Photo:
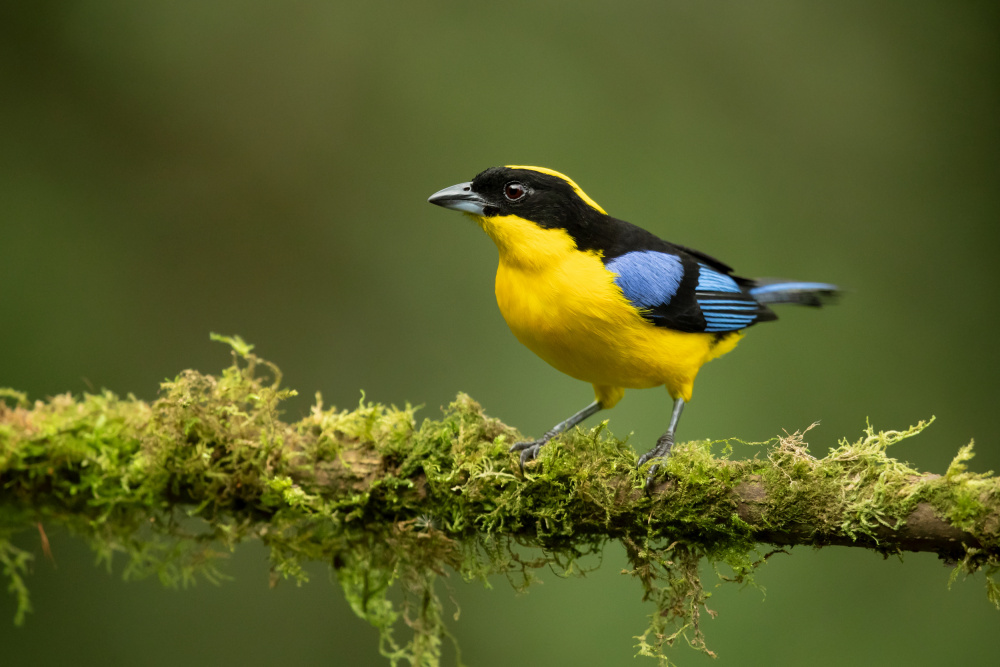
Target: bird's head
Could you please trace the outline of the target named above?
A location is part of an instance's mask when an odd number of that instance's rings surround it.
[[[592,219],[595,215],[604,216],[606,212],[580,189],[576,183],[561,173],[543,167],[523,166],[503,166],[489,168],[477,175],[472,181],[451,186],[432,195],[427,201],[440,206],[469,213],[479,218],[491,218],[513,216],[532,222],[545,229],[560,228],[569,231],[575,226]]]
[[[583,249],[591,244],[583,241],[600,233],[608,214],[567,177],[551,169],[529,166],[504,166],[489,168],[477,175],[472,181],[455,185],[435,193],[427,200],[431,203],[470,214],[496,243],[503,261],[524,266],[543,266],[554,255],[573,249]]]

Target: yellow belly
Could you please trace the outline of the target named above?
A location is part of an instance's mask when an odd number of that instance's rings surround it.
[[[704,363],[733,349],[743,334],[736,332],[719,337],[712,334],[677,332],[651,324],[628,302],[597,254],[574,251],[555,254],[544,267],[505,261],[502,253],[496,279],[496,296],[502,314],[518,340],[555,368],[571,376],[593,384],[602,404],[617,402],[622,392],[613,388],[644,388],[665,385],[672,397],[690,400],[695,376]]]

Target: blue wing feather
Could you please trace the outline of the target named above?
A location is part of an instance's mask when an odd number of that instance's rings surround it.
[[[700,262],[697,289],[698,292],[723,292],[742,293],[740,287],[732,277],[724,273],[718,271]]]
[[[753,324],[762,313],[762,306],[749,294],[745,293],[734,278],[703,263],[699,263],[698,283],[696,289],[696,300],[706,323],[705,331],[711,333],[719,333],[738,330]]]
[[[638,309],[649,309],[657,306],[669,304],[676,294],[684,275],[684,270],[680,256],[654,251],[637,251],[624,254],[607,262],[606,268],[616,274],[615,282],[621,289],[627,299]]]

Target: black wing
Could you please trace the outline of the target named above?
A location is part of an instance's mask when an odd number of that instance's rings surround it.
[[[629,223],[608,217],[601,250],[606,268],[616,274],[615,281],[627,299],[653,324],[684,332],[720,333],[739,330],[758,322],[776,319],[776,315],[765,305],[758,302],[748,291],[757,283],[751,280],[730,275],[732,270],[729,266],[705,254],[667,242],[646,231]]]

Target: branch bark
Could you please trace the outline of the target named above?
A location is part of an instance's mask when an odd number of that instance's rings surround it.
[[[779,529],[762,529],[755,531],[755,537],[759,542],[779,546],[794,546],[798,545],[863,547],[876,550],[884,550],[888,544],[901,551],[920,552],[933,552],[950,560],[962,557],[967,548],[982,549],[983,545],[975,535],[956,527],[937,513],[934,504],[920,501],[896,528],[884,525],[877,526],[870,533],[850,534],[842,530],[818,531],[814,526],[790,523]],[[770,504],[764,481],[751,478],[734,488],[734,499],[739,517],[751,525],[756,525]],[[939,480],[942,476],[934,474],[924,474],[912,480],[918,484]]]
[[[738,581],[753,575],[755,544],[864,547],[883,553],[927,550],[956,563],[963,571],[995,573],[1000,562],[1000,478],[968,472],[971,445],[961,449],[945,475],[921,473],[886,455],[886,447],[923,429],[924,423],[905,431],[867,432],[855,443],[838,445],[822,458],[811,456],[801,432],[781,439],[759,459],[732,461],[707,442],[680,443],[662,469],[667,473],[648,495],[632,450],[599,427],[590,432],[575,431],[550,443],[522,478],[508,446],[520,436],[461,394],[440,419],[417,423],[412,410],[364,403],[351,412],[324,408],[319,396],[309,415],[295,424],[281,420],[280,402],[295,392],[282,388],[277,368],[251,354],[248,346],[232,338],[235,362],[218,377],[187,371],[165,385],[155,403],[110,394],[59,396],[30,405],[17,391],[0,391],[0,561],[25,612],[29,606],[23,579],[28,555],[10,542],[15,533],[44,524],[61,524],[88,540],[101,554],[126,553],[128,574],[155,573],[166,581],[185,581],[198,571],[211,578],[213,545],[257,538],[272,549],[272,577],[302,577],[301,562],[322,559],[332,564],[356,612],[381,629],[385,654],[435,665],[444,632],[432,578],[451,567],[468,579],[512,571],[529,581],[531,568],[553,563],[565,564],[613,539],[624,542],[646,595],[659,608],[639,645],[640,654],[656,655],[679,635],[666,633],[665,623],[678,619],[689,642],[704,647],[697,621],[704,601],[696,567],[702,557],[730,564]],[[386,588],[401,578],[405,590],[423,592],[418,614],[399,613],[385,598]],[[391,628],[402,617],[414,630],[414,639],[400,649]],[[540,558],[525,560],[524,545],[542,548]],[[1000,604],[1000,590],[988,576],[988,595]]]

